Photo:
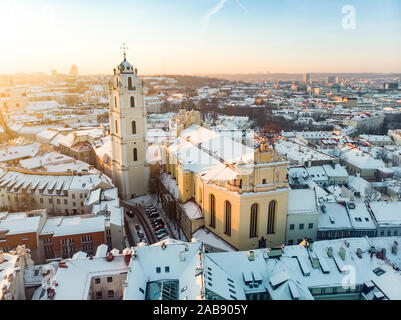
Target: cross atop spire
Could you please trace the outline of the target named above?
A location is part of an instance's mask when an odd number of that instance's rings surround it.
[[[126,53],[128,49],[128,48],[125,43],[123,43],[120,49],[123,51],[124,57],[124,61],[126,61]]]

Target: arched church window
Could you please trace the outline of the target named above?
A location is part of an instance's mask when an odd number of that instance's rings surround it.
[[[215,196],[212,194],[210,194],[210,218],[211,216],[210,223],[210,227],[215,228],[216,226],[216,209]]]
[[[225,204],[225,228],[224,233],[229,236],[231,236],[231,203],[228,201],[226,201]]]
[[[136,132],[136,121],[132,121],[132,134],[136,134],[137,130]]]
[[[275,232],[275,222],[277,206],[277,201],[276,200],[272,200],[269,204],[268,215],[268,219],[267,234],[274,234]]]
[[[131,90],[133,89],[132,84],[132,79],[130,76],[128,79],[128,89]]]
[[[131,96],[130,101],[131,108],[134,108],[135,106],[135,100],[134,96]]]
[[[133,157],[134,161],[137,161],[138,160],[137,149],[138,148],[134,148],[133,151]]]
[[[249,233],[250,238],[258,237],[257,236],[258,217],[258,204],[256,203],[251,206],[250,221],[250,235]]]

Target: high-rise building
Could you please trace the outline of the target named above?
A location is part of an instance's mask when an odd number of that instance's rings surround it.
[[[137,69],[132,66],[126,59],[126,53],[124,53],[124,60],[114,71],[114,75],[109,83],[110,117],[110,125],[112,148],[112,175],[113,181],[119,190],[120,197],[125,200],[146,194],[148,190],[149,169],[145,161],[147,144],[146,139],[146,109],[144,99],[144,91],[143,84],[138,81]]]
[[[305,83],[309,83],[311,81],[311,77],[309,73],[305,73],[303,76],[303,82]]]
[[[70,69],[69,75],[72,76],[77,76],[78,74],[78,67],[76,65],[72,65]]]

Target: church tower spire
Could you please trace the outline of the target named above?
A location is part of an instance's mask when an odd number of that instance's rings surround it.
[[[112,149],[112,177],[113,181],[119,190],[120,197],[124,200],[147,194],[148,192],[149,168],[146,162],[146,152],[147,148],[146,133],[146,109],[144,101],[144,89],[142,83],[138,81],[137,70],[126,59],[126,53],[128,49],[124,43],[121,48],[124,54],[124,60],[118,65],[110,82],[109,89],[109,99],[110,129]]]

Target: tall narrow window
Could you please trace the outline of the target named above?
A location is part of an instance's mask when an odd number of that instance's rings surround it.
[[[132,134],[136,134],[136,121],[132,121]]]
[[[258,213],[258,203],[257,205],[256,203],[251,206],[250,221],[250,238],[252,238],[257,237]]]
[[[267,230],[267,234],[274,234],[275,232],[275,224],[276,212],[277,202],[278,201],[274,200],[269,203],[268,214],[268,221]]]
[[[224,233],[229,236],[231,236],[231,203],[228,201],[226,201],[225,204],[225,229]]]
[[[215,228],[216,224],[216,209],[215,196],[212,194],[210,194],[210,216],[211,214],[210,226],[213,228]]]
[[[134,108],[135,106],[135,97],[133,96],[131,96],[130,100],[131,108]]]
[[[115,102],[114,100],[115,108],[119,107],[117,105],[117,96],[115,96]]]
[[[116,119],[115,121],[115,126],[116,134],[118,134],[118,123]]]
[[[137,150],[135,147],[133,150],[133,160],[136,161],[138,160]]]
[[[132,79],[130,76],[128,79],[128,89],[131,90],[133,89],[132,84]]]

